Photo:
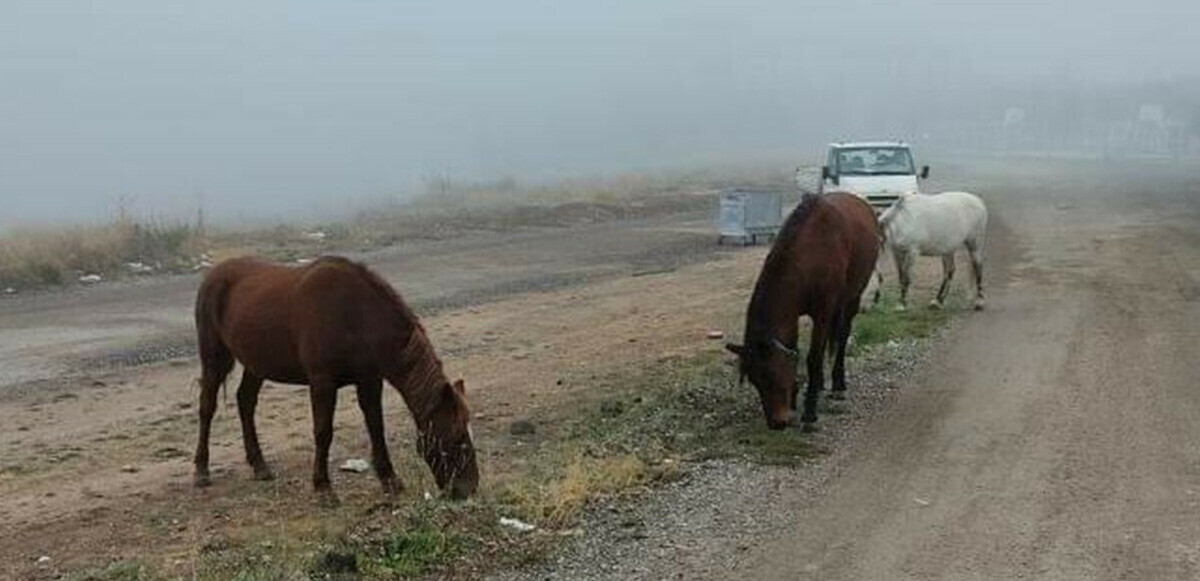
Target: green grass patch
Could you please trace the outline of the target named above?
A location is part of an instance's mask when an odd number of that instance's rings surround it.
[[[857,355],[863,350],[894,340],[927,337],[945,325],[954,311],[961,309],[963,302],[959,293],[951,293],[945,306],[940,309],[932,309],[922,305],[913,305],[911,299],[908,310],[899,311],[895,308],[899,305],[897,295],[885,292],[879,304],[869,311],[862,313],[855,318],[853,332],[854,346],[849,355]]]
[[[468,543],[464,536],[448,530],[425,525],[421,527],[397,532],[368,547],[359,558],[360,565],[367,576],[377,578],[411,577],[431,572],[460,556],[465,550]]]

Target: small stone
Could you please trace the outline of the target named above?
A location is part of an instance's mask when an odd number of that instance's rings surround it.
[[[706,338],[712,340],[718,340],[724,338],[724,332],[717,330],[711,330],[707,332]]]
[[[48,556],[43,555],[36,560],[37,564],[41,565],[45,565],[50,563],[52,559]]]
[[[121,472],[128,473],[136,473],[140,470],[135,466],[130,464],[126,464],[120,468]]]
[[[509,430],[511,434],[519,436],[524,435],[531,435],[536,432],[536,428],[534,424],[527,420],[517,420],[512,423]]]

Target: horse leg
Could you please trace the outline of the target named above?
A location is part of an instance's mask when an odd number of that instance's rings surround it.
[[[333,435],[333,423],[337,397],[337,386],[332,380],[323,377],[311,379],[310,396],[314,425],[315,453],[312,480],[314,489],[323,500],[329,503],[337,502],[332,490],[328,470],[328,457]]]
[[[813,325],[810,337],[810,343],[806,361],[808,377],[804,400],[804,410],[801,418],[802,424],[802,432],[807,433],[816,431],[815,423],[817,419],[816,410],[819,394],[824,386],[824,362],[826,355],[826,348],[833,317],[827,312],[813,317]]]
[[[911,282],[911,270],[913,262],[913,253],[898,247],[893,250],[894,261],[897,267],[900,290],[899,304],[896,309],[902,311],[907,309],[907,299],[908,289]]]
[[[952,252],[942,256],[943,268],[943,279],[935,298],[931,303],[930,307],[936,309],[940,309],[944,304],[952,280],[956,269],[954,253]]]
[[[858,301],[854,301],[852,305],[848,306],[841,315],[834,337],[836,350],[834,354],[834,360],[832,372],[832,388],[830,394],[830,399],[837,400],[844,400],[846,391],[845,372],[845,355],[852,328],[852,321],[858,311]]]
[[[982,310],[985,305],[985,300],[982,282],[983,262],[982,249],[980,244],[975,239],[967,242],[972,268],[972,274],[975,282],[976,290],[976,298],[974,304],[975,310]]]
[[[255,421],[255,414],[259,393],[264,380],[245,368],[237,393],[238,410],[242,426],[243,439],[246,456],[246,460],[254,471],[254,479],[259,480],[272,480],[275,476],[265,461],[259,444]]]
[[[205,487],[211,484],[209,468],[209,447],[211,424],[216,410],[218,393],[234,364],[234,359],[225,346],[217,342],[201,340],[200,356],[202,365],[202,373],[200,381],[199,424],[199,435],[194,458],[194,486]]]
[[[882,290],[884,283],[881,267],[877,266],[875,272],[876,285],[875,287],[871,304],[871,308],[877,307],[881,299]]]
[[[382,380],[377,377],[372,379],[359,382],[357,386],[357,394],[359,406],[363,414],[372,448],[372,460],[376,474],[382,485],[385,493],[394,495],[403,488],[397,479],[386,444],[381,398],[382,390]]]

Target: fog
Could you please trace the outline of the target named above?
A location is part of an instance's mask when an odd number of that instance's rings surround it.
[[[313,1],[280,2],[124,0],[117,2],[5,0],[0,34],[0,224],[103,219],[119,196],[135,199],[139,210],[165,216],[189,214],[201,198],[210,214],[229,219],[339,210],[356,200],[411,196],[431,174],[467,180],[512,177],[522,181],[770,157],[816,163],[823,143],[836,138],[905,138],[939,151],[995,145],[988,128],[1008,117],[1043,128],[1022,134],[1020,144],[1084,147],[1123,119],[1135,120],[1147,103],[1163,109],[1162,123],[1191,136],[1200,112],[1198,41],[1200,3],[1193,0],[995,2],[985,8],[957,0],[813,3],[766,1],[481,2]],[[1087,123],[1109,124],[1093,132]]]

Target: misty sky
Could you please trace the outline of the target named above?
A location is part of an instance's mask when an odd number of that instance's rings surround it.
[[[118,195],[137,195],[138,210],[172,216],[193,212],[199,193],[216,216],[279,216],[292,209],[337,208],[343,201],[416,191],[423,176],[445,172],[459,179],[511,176],[523,179],[656,167],[763,151],[796,151],[797,158],[820,156],[820,143],[849,131],[866,132],[892,114],[917,122],[940,112],[929,104],[943,90],[967,91],[1046,78],[1093,79],[1099,82],[1166,79],[1200,74],[1200,0],[1092,0],[978,3],[955,0],[844,2],[648,0],[613,2],[411,2],[364,0],[286,2],[123,0],[116,2],[3,0],[0,26],[0,224],[103,218]]]

